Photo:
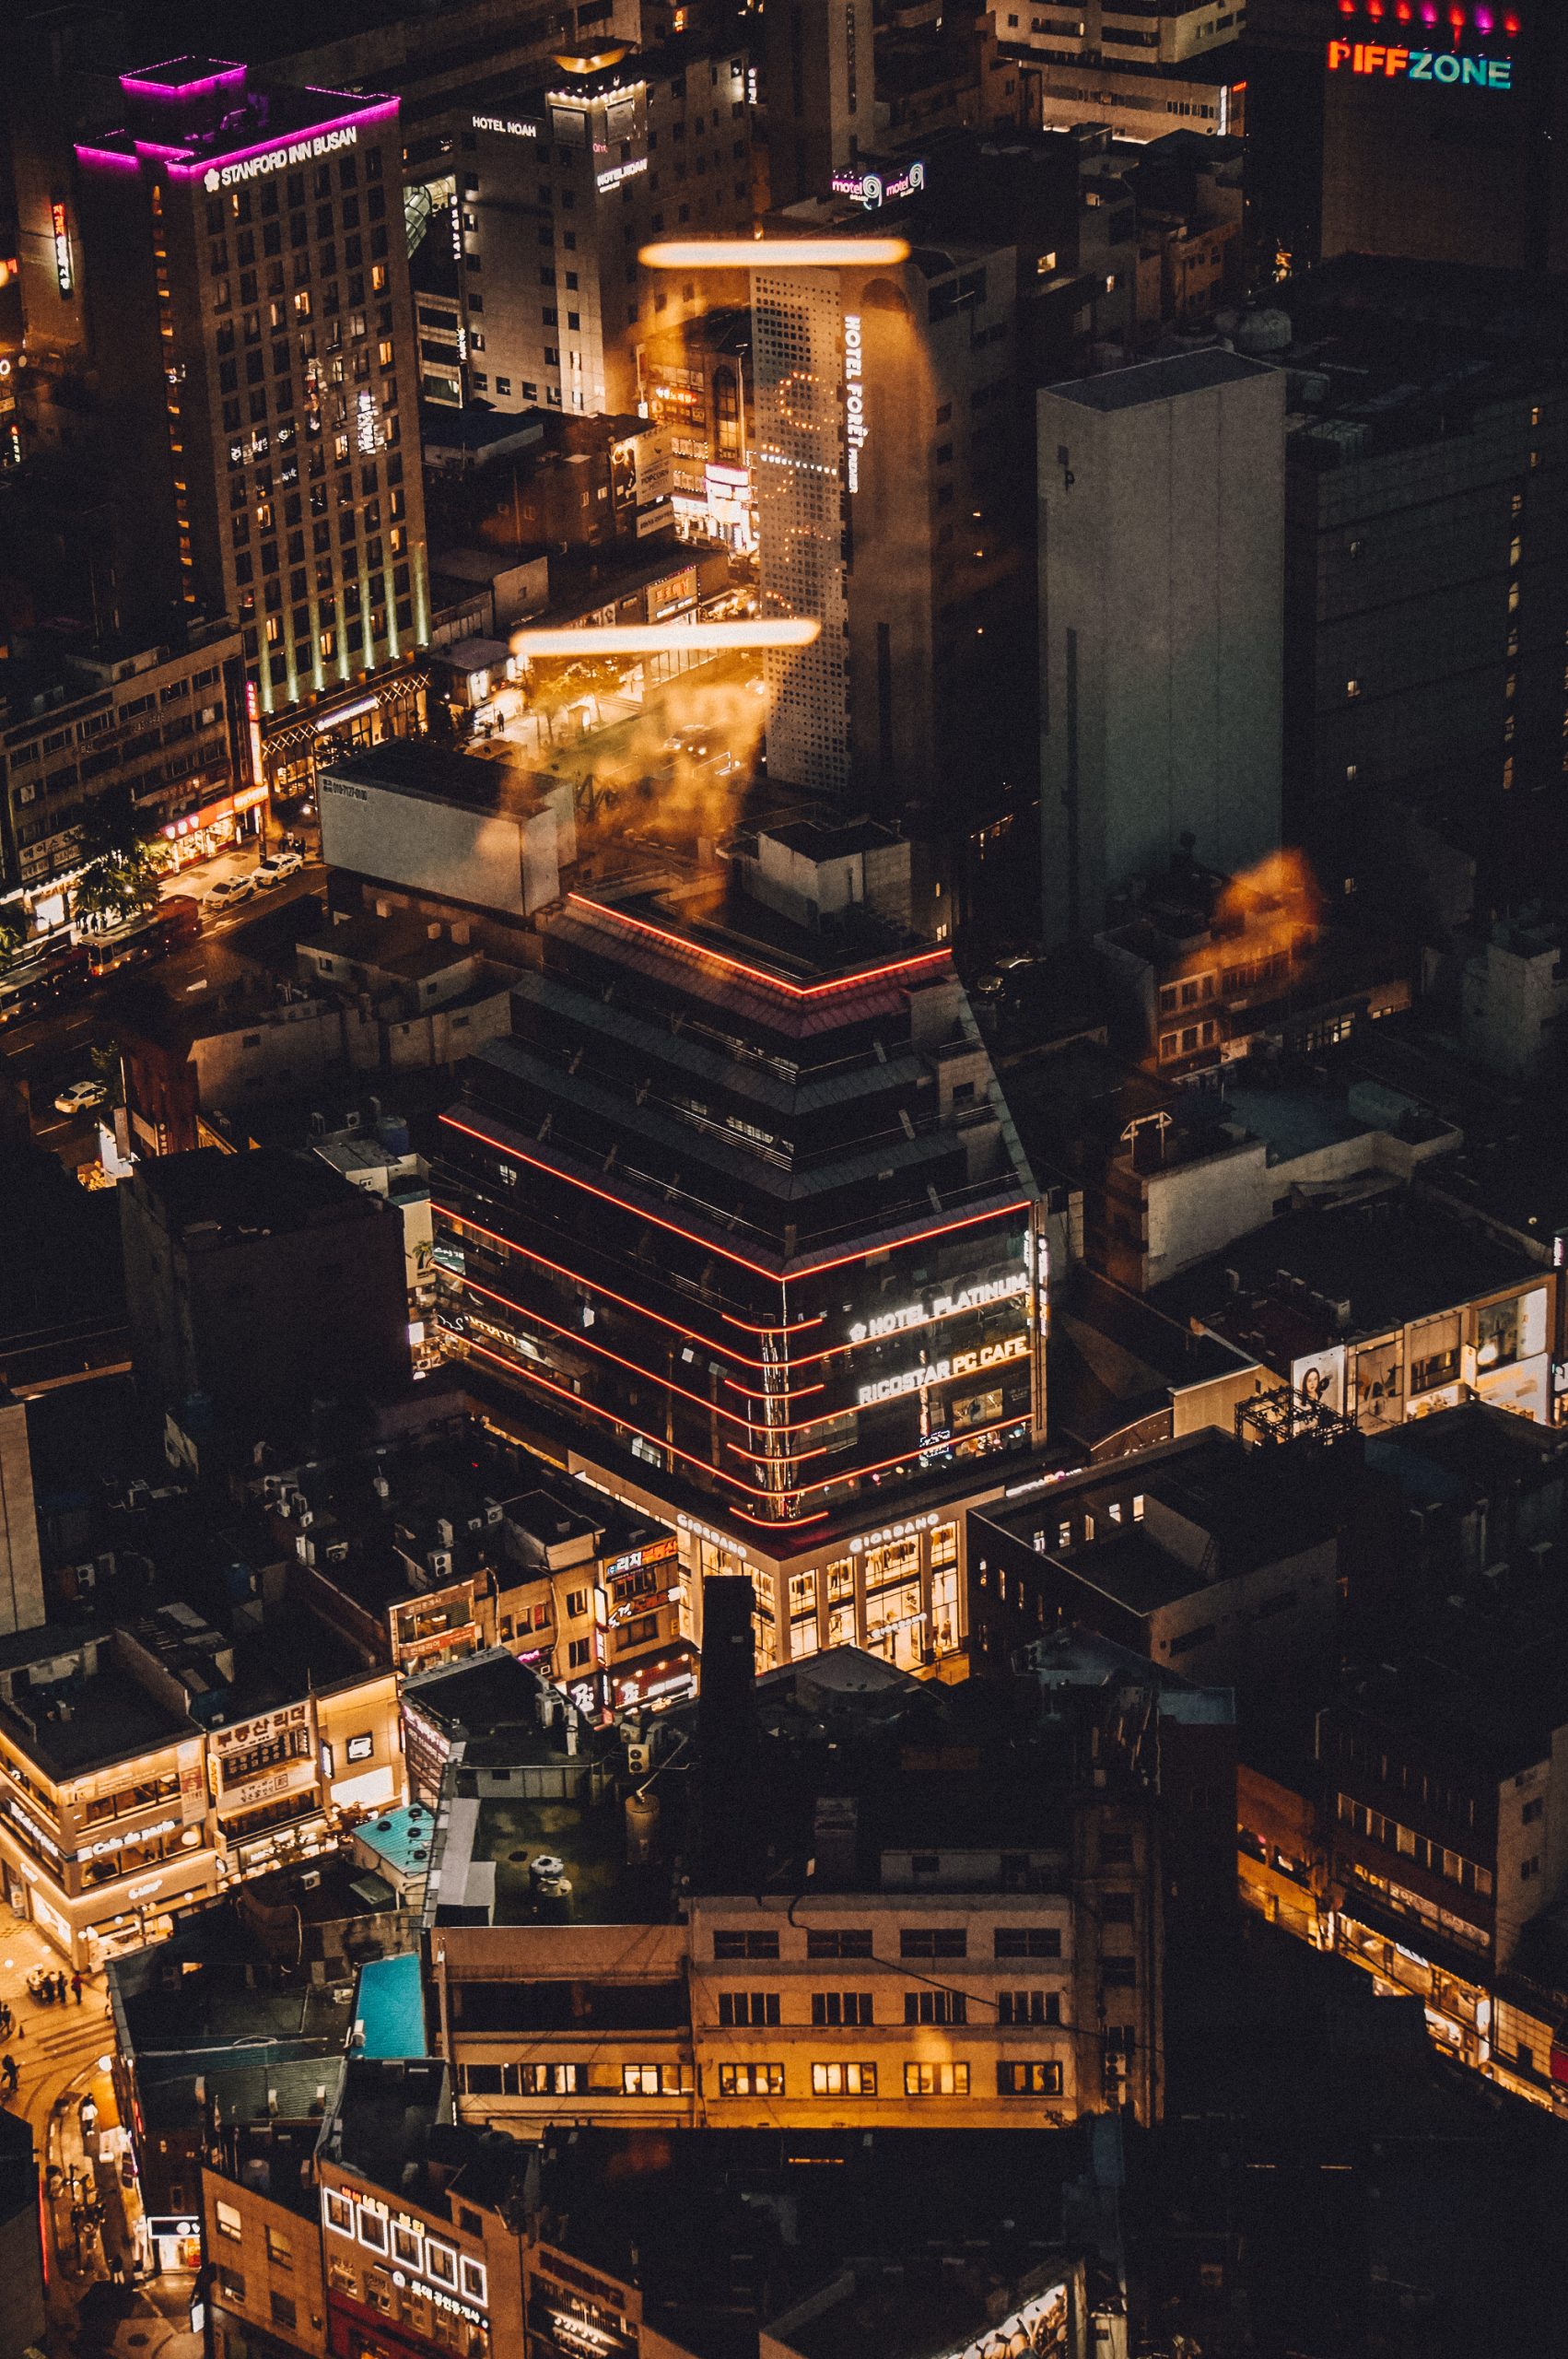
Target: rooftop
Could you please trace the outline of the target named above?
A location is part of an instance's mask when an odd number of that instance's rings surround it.
[[[203,1148],[140,1162],[135,1187],[155,1204],[169,1229],[179,1236],[187,1250],[211,1250],[266,1235],[380,1216],[381,1208],[376,1199],[352,1185],[319,1157],[265,1147],[232,1156],[217,1148]]]
[[[461,805],[476,813],[530,816],[559,783],[501,759],[484,759],[434,746],[427,741],[388,737],[373,747],[356,752],[323,769],[322,779],[345,787],[368,786],[422,801]]]
[[[1094,2177],[1088,2134],[1071,2131],[937,2133],[882,2129],[853,2133],[547,2131],[540,2198],[565,2227],[560,2239],[572,2258],[641,2287],[644,2323],[707,2359],[756,2353],[758,2325],[770,2326],[778,2345],[810,2359],[855,2359],[872,2350],[883,2359],[932,2359],[985,2335],[1013,2310],[1024,2288],[1044,2294],[1065,2283],[1064,2221],[1070,2182]]]
[[[145,145],[174,182],[199,180],[205,188],[210,171],[220,175],[210,186],[236,184],[286,164],[301,163],[355,144],[360,129],[396,119],[397,99],[360,92],[299,88],[252,76],[251,67],[229,61],[187,54],[119,76],[127,128],[93,137],[77,150],[90,160],[100,153],[133,158]]]
[[[15,1684],[11,1701],[0,1705],[0,1725],[11,1742],[52,1780],[59,1781],[174,1743],[196,1733],[190,1719],[157,1699],[131,1673],[94,1649],[91,1670],[78,1654],[74,1667],[45,1682]],[[82,1647],[82,1633],[49,1634],[63,1638],[62,1654]],[[36,1641],[40,1632],[20,1634]]]
[[[1062,400],[1108,415],[1259,378],[1277,378],[1279,371],[1216,346],[1195,352],[1145,361],[1081,380],[1063,381],[1044,389]]]
[[[1157,1289],[1158,1305],[1178,1318],[1195,1317],[1271,1365],[1334,1341],[1382,1332],[1540,1277],[1537,1264],[1437,1203],[1400,1188],[1352,1204],[1285,1214]]]

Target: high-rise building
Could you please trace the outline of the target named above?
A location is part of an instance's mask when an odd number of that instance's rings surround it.
[[[1069,13],[1031,11],[1025,0],[990,0],[990,26],[1005,55],[1017,55],[1030,97],[1037,91],[1038,119],[1045,126],[1067,129],[1089,120],[1108,125],[1118,138],[1142,143],[1180,129],[1238,135],[1243,132],[1246,70],[1240,57],[1229,53],[1248,22],[1246,5],[1228,9],[1156,0],[1084,0]]]
[[[517,1031],[464,1067],[462,1098],[443,1120],[445,1156],[434,1188],[446,1327],[488,1396],[500,1393],[576,1468],[682,1530],[698,1572],[745,1571],[758,1589],[761,1653],[770,1662],[854,1639],[915,1665],[959,1643],[954,1583],[961,1542],[950,1501],[1002,1481],[1043,1428],[1042,1258],[1031,1249],[1032,1184],[946,951],[860,957],[746,905],[684,906],[667,897],[603,900],[573,894],[544,930],[544,964],[519,984]]]
[[[848,173],[874,141],[874,76],[872,0],[782,0],[766,16],[767,131],[771,203],[776,206],[827,197],[837,173]]]
[[[559,52],[548,81],[521,92],[481,87],[411,149],[410,170],[434,175],[424,185],[450,209],[451,241],[459,264],[459,317],[467,394],[504,413],[550,406],[577,414],[633,413],[641,396],[638,348],[648,336],[701,314],[716,298],[714,280],[644,270],[638,252],[651,238],[743,236],[752,226],[751,99],[742,50],[692,39],[643,53],[616,43]],[[435,213],[427,236],[441,240],[448,225]]]
[[[1346,255],[1282,292],[1308,371],[1309,399],[1287,445],[1285,707],[1285,811],[1290,839],[1306,846],[1328,891],[1352,881],[1407,915],[1417,900],[1407,816],[1474,863],[1482,906],[1534,897],[1562,822],[1568,698],[1562,663],[1568,604],[1560,555],[1568,528],[1568,402],[1562,393],[1560,315],[1548,282],[1481,279],[1468,270]]]
[[[1281,819],[1284,375],[1220,348],[1151,362],[1043,390],[1038,398],[1042,755],[1042,879],[1047,938],[1059,941],[1095,930],[1104,922],[1106,895],[1140,874],[1164,868],[1190,839],[1206,865],[1235,873],[1279,845]]]
[[[1011,429],[1017,334],[1017,253],[1012,243],[919,246],[905,264],[754,272],[755,475],[764,611],[817,617],[822,634],[807,651],[771,657],[768,754],[770,776],[888,816],[964,788],[949,813],[955,826],[980,816],[985,793],[973,751],[999,701],[991,653],[1004,639],[1023,565]]]
[[[106,437],[119,460],[126,573],[135,604],[230,614],[241,624],[251,698],[258,719],[309,698],[350,692],[357,676],[410,651],[427,636],[422,492],[413,408],[417,375],[402,202],[402,158],[396,100],[292,87],[219,60],[183,58],[120,77],[124,127],[78,145],[83,254]]]

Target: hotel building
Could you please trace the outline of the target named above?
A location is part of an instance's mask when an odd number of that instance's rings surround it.
[[[856,959],[776,921],[771,948],[757,942],[766,911],[573,896],[544,929],[542,966],[518,986],[516,1032],[464,1068],[462,1098],[443,1119],[445,1156],[434,1186],[443,1325],[494,1414],[644,1512],[676,1524],[691,1571],[745,1571],[754,1580],[764,1664],[855,1642],[919,1666],[961,1642],[961,1501],[999,1493],[1044,1427],[1044,1255],[1035,1250],[1033,1185],[963,992],[943,949]]]
[[[408,656],[427,636],[422,493],[415,436],[404,437],[417,380],[402,200],[402,155],[396,99],[289,87],[228,62],[183,57],[121,77],[123,127],[77,146],[82,236],[105,433],[112,435],[125,497],[123,566],[128,604],[229,614],[241,624],[251,717],[258,722],[312,698],[320,714],[365,699],[364,676]]]
[[[649,336],[702,318],[717,297],[714,278],[646,270],[638,256],[650,238],[745,237],[752,228],[752,107],[743,55],[693,40],[642,53],[615,42],[560,51],[549,82],[515,95],[492,84],[473,87],[430,135],[411,147],[410,167],[451,216],[451,239],[458,267],[458,343],[466,395],[502,414],[545,408],[583,416],[634,414],[639,399],[638,348]],[[445,219],[436,214],[427,235],[445,237]],[[421,293],[421,330],[432,325]]]
[[[1018,483],[1032,481],[1033,457],[1017,426],[1018,252],[1012,244],[919,242],[905,264],[753,273],[755,431],[753,459],[763,612],[817,617],[822,634],[810,649],[769,657],[769,775],[887,818],[925,804],[942,833],[970,832],[985,818],[1000,779],[1023,775],[1033,751],[1020,742],[1009,762],[1006,727],[1024,711],[1010,651],[1029,605],[1024,557],[1032,546],[1032,513],[1019,514]],[[884,210],[833,225],[836,231],[916,230]],[[944,940],[951,917],[938,900],[931,931]]]

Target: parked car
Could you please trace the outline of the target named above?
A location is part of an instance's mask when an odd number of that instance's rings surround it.
[[[203,898],[201,908],[209,915],[221,916],[253,896],[257,888],[254,873],[247,872],[223,879],[210,888]]]
[[[269,890],[302,870],[304,863],[299,852],[290,848],[265,856],[260,860],[253,873],[255,889],[260,891]]]
[[[74,1083],[59,1094],[54,1100],[55,1109],[63,1115],[72,1117],[93,1110],[108,1102],[108,1086],[100,1080],[87,1078]]]

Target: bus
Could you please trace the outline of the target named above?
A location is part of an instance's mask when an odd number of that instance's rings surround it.
[[[90,968],[86,945],[63,944],[29,954],[0,970],[0,1024],[25,1020],[44,1011],[68,994],[72,987],[86,980]]]
[[[89,974],[97,977],[158,957],[198,937],[201,928],[200,907],[193,897],[174,894],[160,900],[156,907],[101,935],[86,939]]]

